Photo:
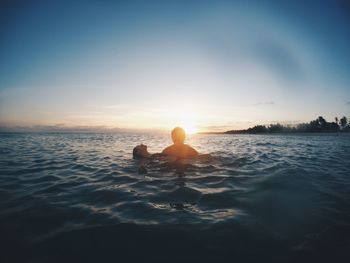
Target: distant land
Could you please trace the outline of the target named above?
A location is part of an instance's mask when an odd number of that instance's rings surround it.
[[[329,132],[350,132],[350,119],[346,118],[345,116],[339,119],[335,118],[333,122],[328,122],[321,116],[307,123],[302,123],[294,125],[271,124],[267,125],[257,125],[247,129],[212,132],[209,131],[205,132],[198,132],[198,134],[262,134],[285,133],[306,133]],[[0,126],[0,132],[7,133],[131,133],[129,132],[138,133],[146,133],[151,132],[164,133],[166,130],[154,129],[136,129],[120,128],[104,126],[67,126],[63,124],[58,124],[56,125],[45,125],[23,126]]]
[[[261,125],[257,125],[253,127],[247,129],[239,130],[231,130],[223,132],[204,132],[200,134],[262,134],[285,133],[307,133],[330,132],[350,132],[350,122],[345,116],[340,119],[336,117],[333,122],[328,122],[321,116],[316,119],[311,121],[308,123],[302,123],[295,125],[284,125],[277,123],[278,124]]]

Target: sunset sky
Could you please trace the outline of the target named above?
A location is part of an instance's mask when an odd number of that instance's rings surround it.
[[[0,126],[58,125],[69,126],[101,126],[140,129],[169,129],[177,124],[199,131],[237,129],[274,122],[293,123],[308,121],[321,115],[330,120],[337,116],[350,115],[350,5],[343,1],[110,1],[7,1],[0,3]]]

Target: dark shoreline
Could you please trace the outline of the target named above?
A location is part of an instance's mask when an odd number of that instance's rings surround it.
[[[329,134],[335,135],[346,134],[350,134],[350,132],[348,131],[331,131],[311,132],[266,132],[262,133],[254,132],[248,132],[244,131],[230,132],[224,131],[226,132],[200,132],[196,134],[215,135],[331,135]]]
[[[247,129],[239,130],[230,130],[222,132],[207,132],[203,134],[298,134],[303,133],[314,134],[327,133],[325,134],[334,133],[350,133],[350,123],[345,116],[340,119],[336,117],[334,122],[327,122],[321,115],[317,119],[313,120],[308,123],[300,123],[296,125],[283,125],[279,123],[266,125],[256,125]]]

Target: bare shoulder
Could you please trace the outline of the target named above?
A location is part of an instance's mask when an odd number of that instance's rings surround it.
[[[171,145],[169,146],[164,149],[163,148],[162,154],[166,154],[170,152],[171,150],[172,152],[173,145]]]
[[[186,151],[191,155],[195,156],[199,154],[197,150],[196,150],[191,146],[186,144],[185,147],[186,145]]]

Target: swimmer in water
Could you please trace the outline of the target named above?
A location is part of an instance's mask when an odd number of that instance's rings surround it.
[[[171,135],[172,140],[173,144],[164,149],[162,153],[150,154],[147,149],[147,146],[142,144],[137,146],[133,149],[133,154],[134,158],[142,159],[146,158],[166,156],[178,159],[193,158],[198,156],[199,154],[195,149],[188,145],[184,143],[186,136],[185,131],[181,127],[177,127],[172,130]]]
[[[147,173],[146,166],[151,165],[154,160],[165,157],[166,164],[170,167],[174,166],[178,168],[186,164],[181,163],[182,160],[186,162],[186,159],[196,159],[204,161],[208,161],[212,160],[211,154],[200,154],[192,147],[184,143],[186,136],[185,132],[181,127],[177,127],[172,130],[171,135],[172,140],[174,144],[165,148],[161,153],[157,153],[153,154],[149,153],[146,145],[142,144],[137,146],[133,149],[133,157],[136,159],[140,159],[141,163],[139,167],[139,173],[143,174]]]
[[[173,157],[178,159],[183,158],[193,158],[198,156],[200,154],[192,147],[184,143],[186,136],[185,132],[181,127],[177,127],[172,130],[171,134],[172,142],[173,140],[173,145],[171,145],[164,149],[162,152],[163,155]]]

